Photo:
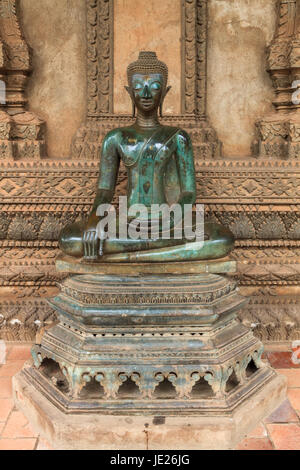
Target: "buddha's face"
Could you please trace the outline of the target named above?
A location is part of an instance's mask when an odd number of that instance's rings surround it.
[[[131,89],[132,87],[132,95],[137,109],[145,113],[145,112],[150,113],[158,109],[162,98],[163,90],[163,76],[160,74],[150,74],[146,75],[140,74],[134,74],[132,78]]]

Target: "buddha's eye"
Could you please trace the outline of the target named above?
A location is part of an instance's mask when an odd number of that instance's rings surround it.
[[[134,89],[138,91],[142,89],[142,85],[139,83],[137,83],[134,85]]]
[[[155,90],[159,90],[161,87],[160,83],[156,82],[155,81],[152,85],[151,83],[151,89]]]

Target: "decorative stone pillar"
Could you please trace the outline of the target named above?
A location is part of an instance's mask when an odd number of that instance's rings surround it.
[[[87,0],[87,80],[88,88],[86,121],[79,129],[74,137],[71,149],[72,158],[79,159],[97,159],[102,141],[107,132],[116,127],[129,125],[133,122],[131,116],[114,114],[113,107],[113,101],[114,21],[113,0]],[[181,20],[182,24],[181,32],[182,46],[181,69],[182,82],[181,99],[181,115],[168,115],[162,119],[163,124],[177,126],[187,130],[192,139],[196,159],[219,158],[222,153],[222,144],[218,139],[216,132],[208,121],[206,109],[207,87],[207,44],[208,0],[182,0]]]
[[[45,123],[37,116],[33,113],[26,110],[27,100],[25,96],[25,89],[31,70],[30,50],[22,34],[17,14],[18,4],[18,0],[2,0],[0,6],[0,79],[2,83],[2,99],[0,105],[1,109],[0,114],[0,158],[13,158],[17,159],[30,158],[39,158],[45,156],[45,139],[44,135],[45,127]]]
[[[300,102],[299,98],[300,88],[300,43],[299,14],[300,6],[298,0],[280,0],[278,7],[278,21],[277,30],[274,38],[268,51],[268,71],[271,77],[275,91],[275,97],[273,103],[275,110],[272,114],[263,118],[256,123],[258,138],[253,147],[254,154],[260,157],[297,158],[300,156]]]

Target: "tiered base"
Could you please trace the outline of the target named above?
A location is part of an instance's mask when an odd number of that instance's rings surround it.
[[[231,448],[264,417],[268,415],[285,397],[285,379],[280,377],[262,359],[263,346],[235,316],[245,303],[245,299],[239,295],[236,285],[226,278],[215,274],[169,273],[137,276],[95,273],[71,276],[62,283],[60,294],[49,302],[59,313],[59,323],[45,333],[40,344],[35,345],[32,352],[35,366],[26,366],[14,381],[16,402],[38,427],[39,431],[59,448],[133,449],[138,448]]]
[[[13,378],[13,384],[16,404],[21,409],[38,432],[57,449],[83,450],[87,449],[96,450],[169,450],[206,449],[233,449],[263,418],[267,416],[285,399],[286,391],[286,382],[283,376],[273,375],[263,388],[257,391],[227,415],[217,411],[213,414],[200,416],[164,416],[164,413],[157,415],[146,415],[140,413],[136,416],[128,415],[109,415],[100,413],[68,414],[61,411],[29,382],[25,370]]]

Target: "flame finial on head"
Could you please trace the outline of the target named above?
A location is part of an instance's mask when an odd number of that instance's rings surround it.
[[[164,86],[166,89],[168,78],[168,69],[166,64],[158,60],[157,56],[155,52],[147,51],[140,51],[138,60],[130,64],[127,69],[128,82],[131,86],[131,80],[133,75],[138,73],[141,74],[160,73],[163,77],[164,82]]]

